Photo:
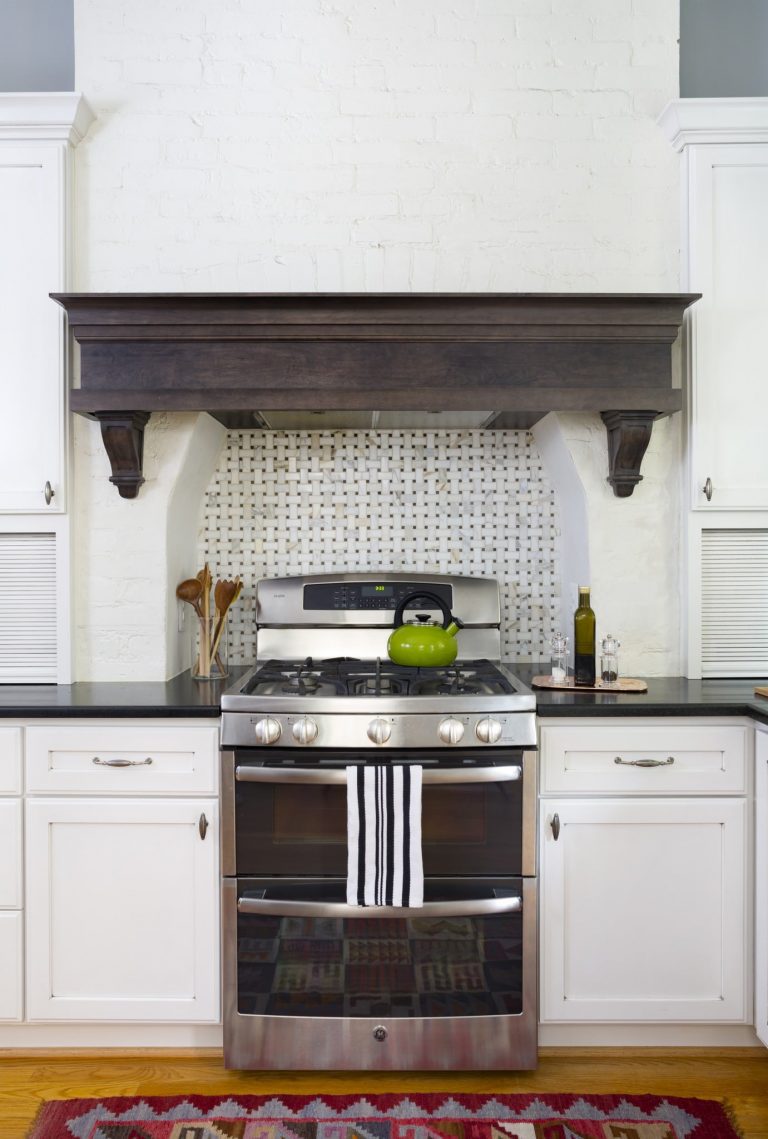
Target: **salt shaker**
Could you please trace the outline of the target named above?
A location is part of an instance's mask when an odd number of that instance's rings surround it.
[[[561,684],[566,681],[568,673],[568,648],[569,638],[561,633],[556,631],[551,638],[551,675],[554,683]]]
[[[603,638],[601,648],[601,673],[602,687],[612,687],[617,684],[619,675],[618,664],[618,651],[620,644],[616,638],[609,634]]]

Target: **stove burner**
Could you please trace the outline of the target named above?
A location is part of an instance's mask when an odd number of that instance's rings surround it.
[[[297,671],[286,671],[282,673],[283,677],[289,682],[282,686],[283,692],[291,692],[296,690],[300,693],[305,693],[310,694],[316,691],[320,687],[321,673],[314,671],[308,671],[299,670]]]
[[[480,694],[489,690],[489,681],[478,678],[474,670],[470,671],[457,666],[453,668],[441,669],[437,676],[429,676],[420,678],[413,691],[419,695],[448,695],[455,696]]]
[[[307,658],[303,661],[268,661],[258,666],[242,691],[242,695],[281,694],[300,696],[321,696],[332,700],[334,695],[363,697],[509,695],[516,691],[507,678],[488,660],[463,661],[451,668],[420,668],[396,665],[381,659],[363,661],[345,657],[321,660]]]
[[[353,674],[350,679],[352,693],[356,695],[399,695],[408,692],[408,681],[393,674],[397,666],[393,666],[386,662],[383,671],[381,658],[377,658],[373,674],[369,674],[367,666],[361,669],[362,677],[356,678]]]
[[[437,689],[438,692],[451,695],[460,695],[467,694],[472,695],[480,693],[480,686],[457,668],[454,673],[443,678],[439,683]]]

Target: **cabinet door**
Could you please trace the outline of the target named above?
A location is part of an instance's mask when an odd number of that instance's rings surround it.
[[[27,1008],[29,1020],[101,1020],[216,1021],[219,1014],[219,947],[217,837],[218,804],[215,800],[41,799],[27,801]],[[207,831],[199,823],[205,814]]]
[[[758,1036],[768,1047],[768,731],[757,730],[756,735],[756,779],[755,792],[756,796],[755,889],[756,906],[755,917],[755,1025]]]
[[[22,1017],[22,992],[23,988],[22,971],[22,913],[18,911],[0,912],[0,1021],[19,1021]]]
[[[22,811],[20,799],[0,799],[0,909],[19,909],[22,905]]]
[[[64,321],[61,309],[47,294],[65,287],[65,145],[0,146],[0,219],[2,258],[0,262],[0,341],[3,347],[3,413],[0,417],[0,511],[58,511],[64,508]],[[45,485],[49,482],[55,497],[46,502]]]
[[[768,255],[768,144],[694,146],[690,148],[688,286],[704,294],[690,312],[692,380],[691,417],[691,444],[692,506],[699,509],[768,508],[768,465],[765,460],[763,417],[757,412],[764,404],[766,383],[765,330],[768,319],[768,297],[765,286]],[[703,490],[709,478],[713,489],[709,500]]]
[[[541,1021],[750,1021],[751,1013],[747,1006],[746,934],[746,800],[745,799],[589,800],[550,799],[542,802]]]

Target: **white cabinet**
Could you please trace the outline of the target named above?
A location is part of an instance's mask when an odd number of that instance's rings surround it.
[[[544,724],[540,730],[542,754],[541,794],[601,794],[638,795],[677,794],[746,794],[749,748],[752,727],[745,725],[731,725],[661,722],[650,719],[604,722],[586,719],[579,722]]]
[[[768,98],[677,99],[669,104],[658,121],[682,157],[682,287],[703,295],[686,313],[683,360],[688,396],[686,466],[689,510],[686,515],[687,640],[687,677],[763,676],[768,668],[768,621],[765,604],[765,582],[768,571],[768,467],[764,444],[765,396],[768,379],[765,346],[768,306],[766,275],[768,251]]]
[[[21,799],[0,799],[0,908],[20,909],[22,905],[22,812]]]
[[[65,288],[63,215],[61,205],[65,199],[66,170],[63,148],[44,145],[18,147],[0,143],[0,211],[3,255],[0,276],[0,338],[4,357],[3,414],[0,418],[0,510],[28,512],[59,509],[64,500],[64,346],[61,313],[47,293]],[[47,504],[45,496],[46,483],[55,497]]]
[[[27,1019],[32,1020],[88,1020],[217,1021],[219,1016],[218,817],[218,802],[213,799],[44,798],[28,798],[26,809],[27,923]]]
[[[768,141],[745,145],[689,145],[688,150],[688,288],[704,294],[691,312],[691,352],[693,367],[690,433],[691,443],[692,506],[703,510],[768,509],[768,475],[761,415],[768,378],[765,349],[765,330],[768,314],[765,267],[768,262]],[[711,482],[711,498],[705,492],[708,478]]]
[[[559,721],[541,726],[542,797],[540,806],[541,870],[540,988],[542,1022],[751,1023],[750,877],[747,777],[752,731],[746,724],[635,719]]]
[[[749,1020],[745,992],[745,799],[568,799],[542,800],[541,1021],[742,1021]]]
[[[689,411],[691,507],[705,512],[753,509],[768,510],[768,466],[765,459],[761,410],[768,376],[765,359],[765,328],[768,315],[765,269],[768,253],[768,98],[738,99],[679,99],[669,104],[658,121],[683,159],[683,239],[682,286],[703,296],[686,314],[687,338],[686,359],[690,390]]]
[[[65,509],[66,356],[63,312],[47,294],[67,289],[70,231],[72,151],[93,118],[84,100],[75,94],[11,94],[0,94],[0,249],[0,341],[3,353],[3,413],[0,419],[0,512],[56,512]]]
[[[22,997],[23,991],[22,958],[23,916],[21,909],[23,903],[22,836],[22,733],[18,727],[2,726],[0,730],[0,796],[0,851],[0,1021],[21,1020],[23,1005]]]
[[[65,793],[114,795],[159,794],[216,794],[218,769],[215,761],[218,739],[218,725],[181,727],[168,720],[165,724],[146,722],[118,726],[88,723],[33,726],[26,730],[27,793]]]
[[[758,727],[756,738],[755,826],[756,830],[755,856],[755,1025],[758,1036],[768,1047],[768,730]]]
[[[22,1019],[23,967],[23,926],[22,913],[18,911],[0,911],[0,981],[0,1021],[18,1021]]]

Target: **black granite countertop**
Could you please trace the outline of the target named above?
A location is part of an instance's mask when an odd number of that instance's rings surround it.
[[[220,716],[220,697],[247,669],[238,667],[223,681],[193,681],[188,671],[166,682],[82,682],[69,685],[0,685],[0,718],[36,718],[51,717],[74,718],[214,718]],[[637,694],[574,692],[536,690],[537,710],[540,717],[713,716],[745,715],[768,724],[768,700],[753,694],[756,684],[768,685],[766,678],[730,680],[689,680],[682,677],[648,678],[648,692]],[[529,686],[533,677],[547,672],[547,666],[506,662],[512,672]]]
[[[535,689],[538,716],[547,717],[707,716],[745,715],[768,724],[768,699],[755,695],[756,685],[768,686],[767,678],[690,680],[678,677],[647,678],[648,689],[647,693],[600,693]],[[530,686],[533,676],[546,674],[550,666],[508,663],[509,667],[522,682]]]
[[[186,718],[219,718],[221,695],[248,669],[236,668],[223,681],[195,681],[188,671],[166,682],[81,682],[70,685],[43,685],[37,684],[15,685],[0,684],[0,718],[32,718],[53,717],[76,718],[148,718],[153,717]]]

